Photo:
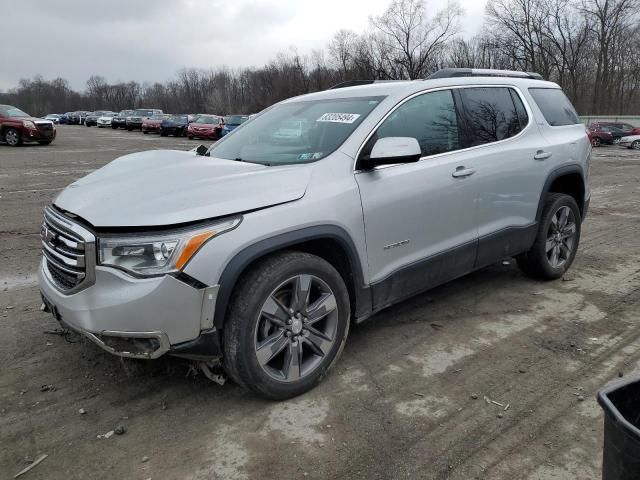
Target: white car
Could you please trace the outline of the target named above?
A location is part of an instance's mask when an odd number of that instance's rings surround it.
[[[640,150],[640,135],[631,135],[633,136],[628,136],[620,138],[619,144],[620,146],[624,146],[630,149]]]
[[[107,116],[102,116],[97,119],[97,127],[100,128],[107,127],[111,127],[113,116],[114,115],[109,115]]]

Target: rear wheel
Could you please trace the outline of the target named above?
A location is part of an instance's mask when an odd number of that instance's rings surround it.
[[[547,196],[543,209],[535,241],[533,245],[529,251],[517,257],[518,266],[527,274],[535,278],[548,280],[560,278],[570,267],[575,257],[579,243],[581,231],[581,216],[579,208],[574,198],[566,194],[552,193]]]
[[[11,146],[18,146],[22,144],[22,137],[20,131],[16,129],[12,128],[8,128],[5,132],[4,138],[6,143]]]
[[[299,252],[287,252],[270,257],[259,263],[241,279],[231,301],[229,312],[224,328],[224,364],[228,374],[234,381],[266,398],[277,400],[297,396],[313,388],[326,374],[340,355],[348,335],[350,311],[348,293],[342,278],[333,266],[317,256]]]

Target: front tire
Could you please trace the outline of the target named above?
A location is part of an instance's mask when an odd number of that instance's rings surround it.
[[[551,280],[559,278],[569,269],[574,260],[579,244],[581,229],[581,216],[579,208],[574,198],[568,195],[559,193],[552,193],[547,195],[540,220],[536,237],[533,245],[529,251],[517,257],[517,262],[522,271],[531,277],[544,280]]]
[[[601,145],[601,141],[599,137],[594,137],[593,139],[592,137],[591,143],[593,147],[600,147]]]
[[[268,399],[281,400],[297,396],[311,389],[321,381],[340,356],[348,335],[350,315],[350,305],[347,288],[341,276],[333,266],[317,256],[299,252],[286,252],[269,257],[260,262],[241,278],[233,295],[224,329],[224,366],[229,376],[238,384]]]
[[[4,139],[6,143],[10,146],[16,147],[22,145],[23,141],[22,136],[19,130],[12,128],[8,128],[5,132]]]
[[[630,148],[636,150],[640,150],[640,140],[636,140],[631,144]]]

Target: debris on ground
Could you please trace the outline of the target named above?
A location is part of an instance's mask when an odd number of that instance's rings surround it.
[[[79,414],[81,415],[85,415],[87,413],[85,409],[84,408],[80,408],[78,411]]]
[[[110,430],[104,434],[101,434],[97,435],[97,438],[100,439],[107,439],[114,435],[114,430]]]
[[[48,392],[46,391],[52,392],[56,390],[56,387],[53,385],[49,384],[45,384],[40,387],[40,391],[43,392]]]
[[[149,461],[150,460],[148,456],[143,456],[141,460],[142,463],[145,463]]]
[[[433,329],[437,330],[442,328],[444,327],[440,324],[435,322],[431,322],[430,325]]]
[[[478,395],[474,393],[475,394],[471,394],[471,398],[474,400],[477,400],[478,399]]]
[[[52,330],[44,330],[43,332],[44,334],[53,335],[63,336],[66,334],[65,330],[61,329],[54,329]]]
[[[413,394],[420,397],[424,397],[425,395],[421,393],[416,392],[416,393]]]
[[[42,454],[34,461],[28,466],[16,474],[15,474],[13,478],[17,478],[26,473],[35,467],[45,459],[49,456],[46,454]]]
[[[118,425],[114,430],[114,433],[117,435],[123,435],[127,431],[126,427],[122,425]]]

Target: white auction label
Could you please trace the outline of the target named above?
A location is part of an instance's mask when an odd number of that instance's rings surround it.
[[[346,113],[324,113],[321,117],[317,119],[317,122],[324,122],[343,123],[350,124],[356,121],[360,116],[360,114]]]

